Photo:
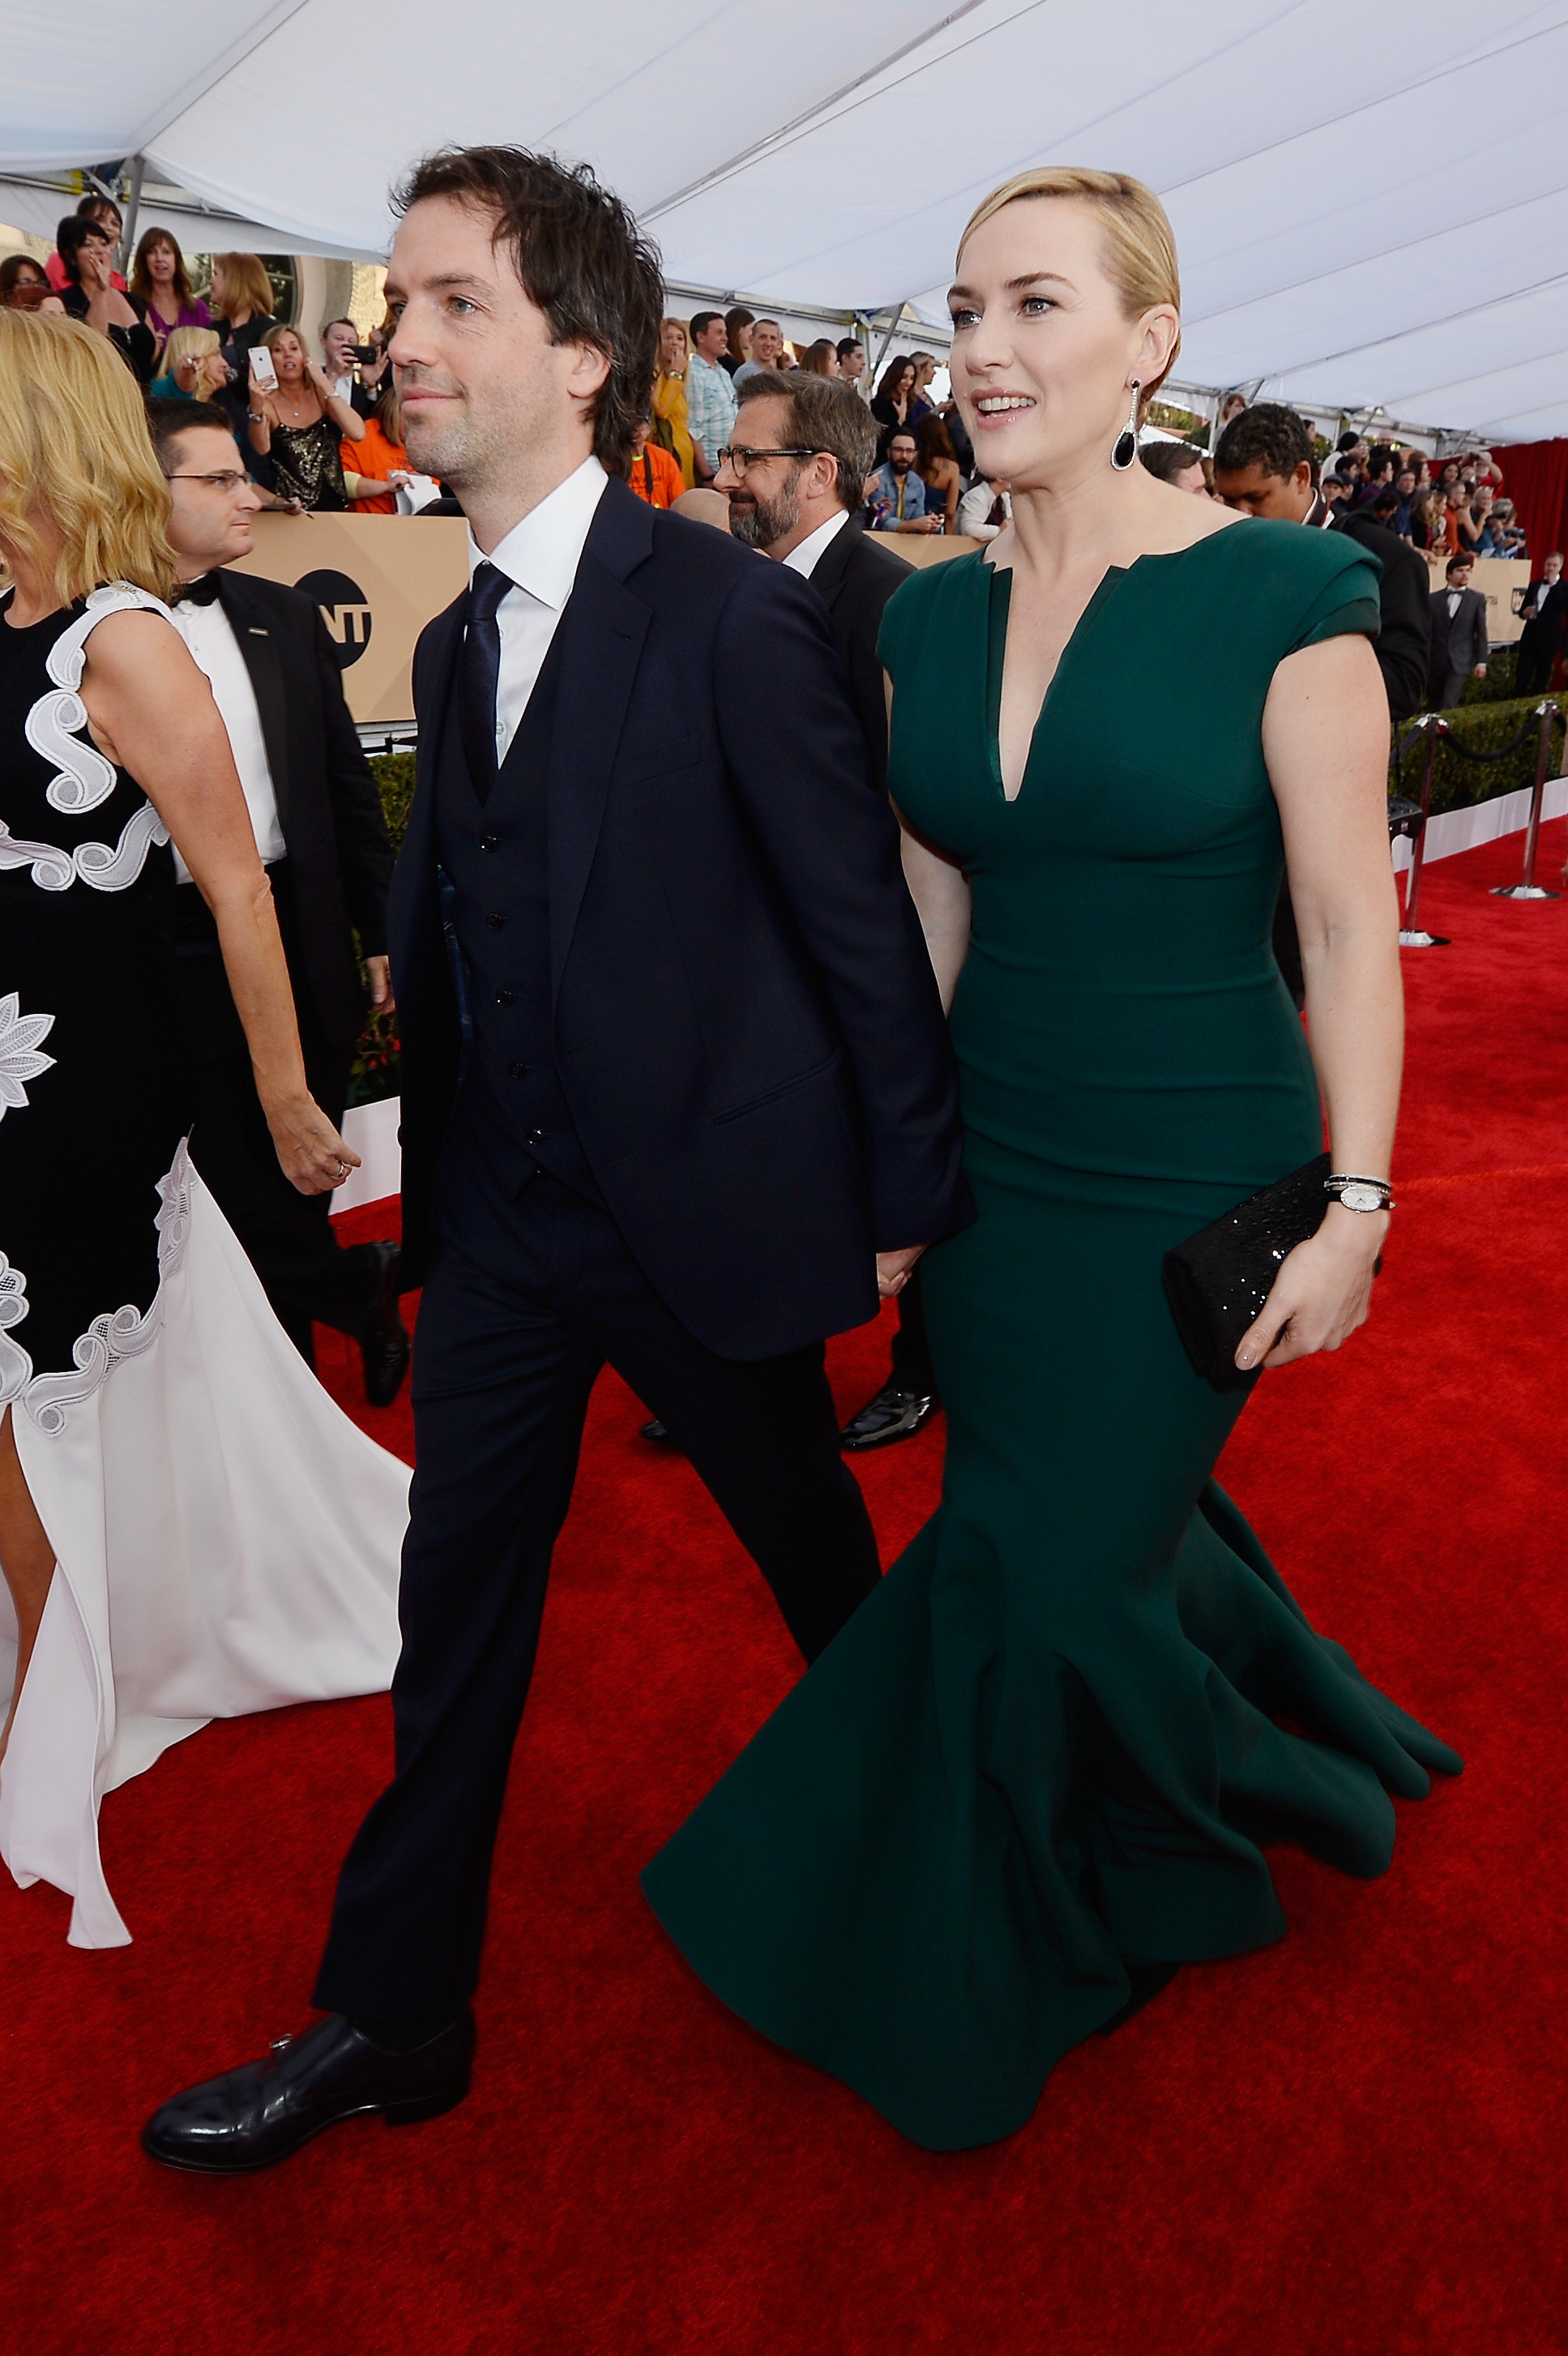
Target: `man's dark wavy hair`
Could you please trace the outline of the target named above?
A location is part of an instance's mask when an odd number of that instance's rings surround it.
[[[525,293],[548,320],[553,343],[584,342],[603,352],[612,364],[594,410],[594,453],[612,476],[629,472],[635,430],[648,410],[657,355],[664,294],[659,257],[622,200],[600,185],[587,166],[568,166],[552,157],[504,145],[439,150],[417,163],[393,196],[399,216],[426,198],[449,198],[492,215],[496,245],[508,252]]]
[[[1270,477],[1291,477],[1300,462],[1313,462],[1313,440],[1300,415],[1283,404],[1259,402],[1242,412],[1224,430],[1213,455],[1216,472],[1239,471],[1256,464]]]

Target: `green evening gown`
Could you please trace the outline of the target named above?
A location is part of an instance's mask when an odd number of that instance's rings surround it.
[[[1460,1761],[1363,1678],[1345,1651],[1315,1633],[1211,1471],[1247,1393],[1216,1394],[1189,1368],[1161,1291],[1161,1258],[1170,1246],[1321,1150],[1320,1108],[1307,1044],[1270,949],[1283,840],[1260,746],[1263,707],[1276,663],[1317,638],[1378,629],[1377,566],[1352,541],[1293,525],[1252,520],[1107,575],[1072,637],[1045,701],[1017,800],[1003,798],[996,734],[1010,579],[970,555],[915,574],[887,607],[880,652],[895,684],[891,791],[913,828],[959,858],[973,885],[973,938],[952,1013],[977,1224],[927,1254],[923,1296],[949,1431],[939,1511],[643,1877],[656,1913],[702,1978],[758,2030],[844,2080],[915,2142],[952,2149],[1002,2137],[1028,2119],[1055,2061],[1125,2007],[1131,1965],[1220,1958],[1276,1940],[1286,1927],[1260,1845],[1286,1838],[1358,1876],[1388,1867],[1395,1826],[1388,1792],[1413,1798]]]

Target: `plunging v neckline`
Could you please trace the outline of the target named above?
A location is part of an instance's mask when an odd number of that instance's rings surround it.
[[[1227,525],[1175,550],[1142,552],[1126,566],[1108,565],[1066,639],[1030,729],[1017,795],[1008,796],[1002,776],[999,728],[1013,567],[997,567],[981,555],[976,559],[988,577],[987,615],[987,748],[992,779],[1005,806],[1015,808],[1024,796],[1041,724],[1071,658],[1115,587],[1141,565],[1177,559],[1221,539],[1235,526]]]
[[[1126,577],[1132,566],[1108,566],[1091,594],[1064,643],[1030,728],[1017,794],[1008,795],[1003,776],[999,739],[1001,700],[1005,669],[1012,568],[994,566],[979,559],[989,576],[987,616],[987,746],[993,781],[1005,805],[1014,808],[1022,798],[1031,767],[1039,732],[1060,680],[1081,637],[1118,582]]]

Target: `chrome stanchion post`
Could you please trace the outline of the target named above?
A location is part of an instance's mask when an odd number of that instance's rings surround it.
[[[1429,714],[1422,723],[1427,740],[1420,796],[1421,825],[1413,846],[1412,864],[1408,873],[1403,923],[1399,935],[1401,947],[1414,948],[1448,945],[1446,939],[1419,927],[1418,917],[1426,832],[1430,819],[1434,771],[1440,740],[1448,734],[1447,724],[1439,714]]]
[[[1548,900],[1561,895],[1536,884],[1534,879],[1545,781],[1550,760],[1552,733],[1559,716],[1556,703],[1547,701],[1538,705],[1536,714],[1539,725],[1538,759],[1526,833],[1521,882],[1515,886],[1493,887],[1494,895],[1526,900]]]

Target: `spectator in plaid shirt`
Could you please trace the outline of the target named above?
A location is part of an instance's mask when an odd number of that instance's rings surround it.
[[[693,316],[689,324],[692,350],[687,379],[688,419],[692,440],[700,459],[699,479],[710,478],[719,469],[719,452],[727,445],[737,416],[737,401],[731,377],[721,364],[729,342],[724,315],[715,311],[702,311]]]

